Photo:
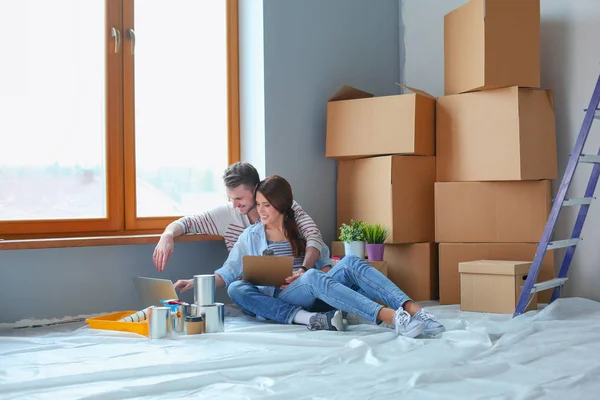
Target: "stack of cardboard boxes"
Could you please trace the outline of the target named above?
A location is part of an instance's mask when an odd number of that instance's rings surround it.
[[[415,300],[437,299],[437,248],[434,242],[435,126],[435,98],[423,92],[408,88],[406,94],[376,97],[360,90],[346,86],[333,96],[328,103],[327,122],[326,156],[338,160],[337,195],[337,228],[353,219],[387,226],[389,233],[384,252],[388,277]],[[344,256],[343,244],[335,241],[332,245],[332,256]]]
[[[435,185],[435,241],[439,243],[440,304],[460,304],[459,262],[487,259],[532,261],[536,250],[536,243],[540,240],[551,206],[551,179],[557,178],[557,164],[554,109],[551,91],[540,89],[540,0],[503,1],[499,0],[472,0],[444,16],[445,67],[445,96],[437,98],[436,133],[437,178]],[[547,252],[537,281],[552,279],[554,272],[554,260],[552,252]],[[541,292],[537,301],[547,302],[550,292]]]

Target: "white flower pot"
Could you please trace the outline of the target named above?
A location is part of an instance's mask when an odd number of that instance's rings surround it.
[[[363,241],[355,241],[351,242],[344,242],[345,254],[347,256],[352,255],[356,256],[361,259],[365,259],[365,242]]]

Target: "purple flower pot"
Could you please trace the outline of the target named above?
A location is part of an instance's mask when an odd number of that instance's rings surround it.
[[[368,261],[383,261],[384,249],[385,245],[383,244],[366,244],[366,246]]]

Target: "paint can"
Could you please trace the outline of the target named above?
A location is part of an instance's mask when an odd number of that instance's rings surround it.
[[[205,333],[215,333],[224,332],[224,303],[216,303],[212,305],[199,306],[200,315],[204,318],[205,325],[204,330]]]
[[[173,331],[176,332],[182,332],[184,331],[185,321],[184,308],[184,304],[179,304],[174,307],[172,307],[172,311]]]
[[[211,305],[215,303],[215,274],[208,274],[206,275],[195,275],[193,279],[194,279],[194,303],[200,306]]]
[[[171,333],[172,327],[171,312],[171,308],[167,307],[151,307],[149,311],[149,339],[159,339],[168,337]]]

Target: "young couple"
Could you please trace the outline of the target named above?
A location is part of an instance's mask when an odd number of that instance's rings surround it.
[[[312,330],[343,330],[342,311],[351,312],[373,322],[385,322],[394,328],[397,334],[412,337],[437,335],[446,329],[431,315],[423,310],[392,282],[365,261],[352,256],[345,257],[332,268],[328,248],[323,243],[320,233],[313,222],[294,201],[290,185],[283,177],[271,176],[260,182],[257,171],[248,163],[236,163],[226,170],[224,178],[228,195],[233,201],[233,205],[224,206],[199,216],[188,216],[170,224],[163,234],[155,250],[154,261],[158,270],[162,271],[173,249],[173,237],[186,233],[204,233],[224,236],[230,250],[229,256],[223,266],[216,271],[216,287],[226,287],[231,300],[248,313],[281,323],[293,323],[306,325]],[[242,257],[246,255],[262,255],[268,248],[276,255],[294,255],[294,274],[286,280],[287,284],[280,287],[258,287],[242,280]],[[175,287],[183,292],[192,288],[193,280],[180,280],[175,283]],[[327,312],[310,312],[319,300],[334,308]],[[389,306],[382,306],[377,300]]]

